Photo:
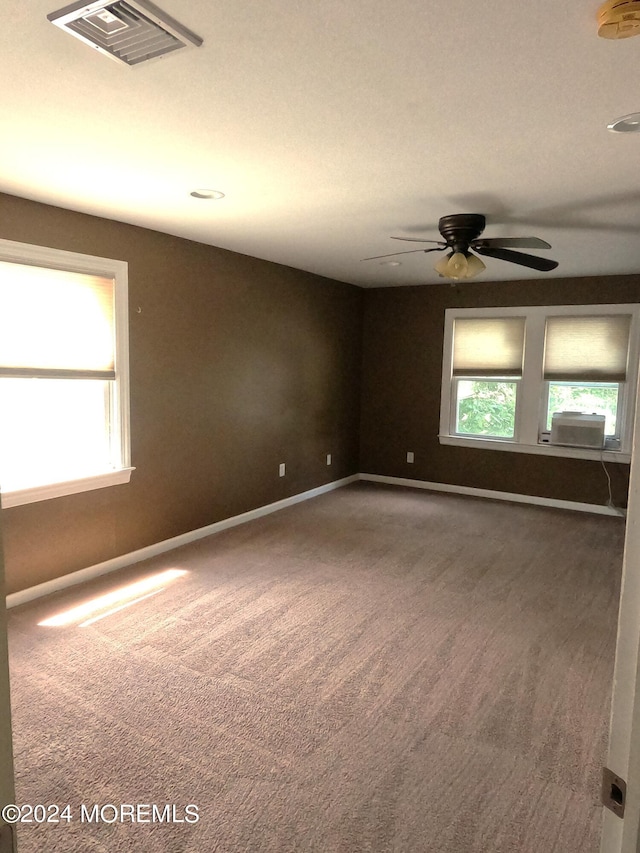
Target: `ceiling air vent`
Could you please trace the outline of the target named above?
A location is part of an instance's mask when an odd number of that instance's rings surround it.
[[[146,0],[99,0],[92,3],[75,3],[47,15],[48,20],[67,32],[115,60],[133,66],[159,57],[184,47],[200,46],[203,40]]]

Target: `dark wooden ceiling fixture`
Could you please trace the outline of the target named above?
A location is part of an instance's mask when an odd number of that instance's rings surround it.
[[[472,278],[487,268],[474,253],[523,266],[543,272],[548,272],[558,267],[558,262],[515,250],[524,248],[537,249],[551,249],[550,243],[536,237],[508,237],[480,238],[486,226],[485,216],[481,214],[453,214],[440,218],[438,228],[445,242],[417,238],[391,237],[395,239],[410,242],[435,243],[435,248],[409,250],[365,259],[370,260],[415,252],[428,252],[448,250],[448,255],[436,264],[435,268],[441,276],[455,280]]]

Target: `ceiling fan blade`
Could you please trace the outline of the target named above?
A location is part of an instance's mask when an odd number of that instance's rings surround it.
[[[398,237],[392,236],[391,239],[399,240],[404,241],[411,242],[432,243],[436,243],[440,246],[444,248],[447,244],[442,241],[431,240],[427,240],[419,238],[408,238]]]
[[[447,247],[443,246],[432,249],[419,249],[393,253],[380,256],[375,256],[367,258],[361,260],[365,261],[370,260],[383,258],[390,257],[402,254],[425,252],[441,251]]]
[[[511,251],[510,249],[495,247],[484,247],[476,246],[475,249],[481,255],[506,261],[541,271],[550,271],[558,267],[558,262],[519,252]]]
[[[470,247],[475,248],[481,247],[508,248],[551,249],[551,245],[542,239],[535,237],[505,237],[501,238],[481,238],[472,242]]]

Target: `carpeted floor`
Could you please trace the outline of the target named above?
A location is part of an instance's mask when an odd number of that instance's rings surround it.
[[[111,576],[10,612],[10,645],[18,802],[70,805],[71,821],[20,826],[20,853],[241,853],[359,853],[598,853],[600,825],[599,786],[606,743],[624,529],[620,519],[359,483],[225,532]],[[36,622],[97,595],[170,567],[188,571],[162,591],[87,627],[39,627]],[[81,805],[139,804],[176,804],[175,818],[184,820],[186,804],[198,806],[198,823],[135,823],[106,807],[102,824],[83,822]]]

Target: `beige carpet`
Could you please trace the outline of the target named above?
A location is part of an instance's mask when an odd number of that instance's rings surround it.
[[[387,853],[597,853],[600,827],[599,783],[605,752],[624,528],[618,519],[359,483],[202,541],[86,586],[10,612],[10,642],[18,798],[20,802],[71,804],[72,822],[20,827],[20,853],[194,853],[256,851],[275,853]],[[38,628],[37,621],[105,591],[169,567],[189,571],[163,591],[87,627]],[[82,823],[80,804],[176,804],[179,818],[188,803],[199,806],[199,823]]]

